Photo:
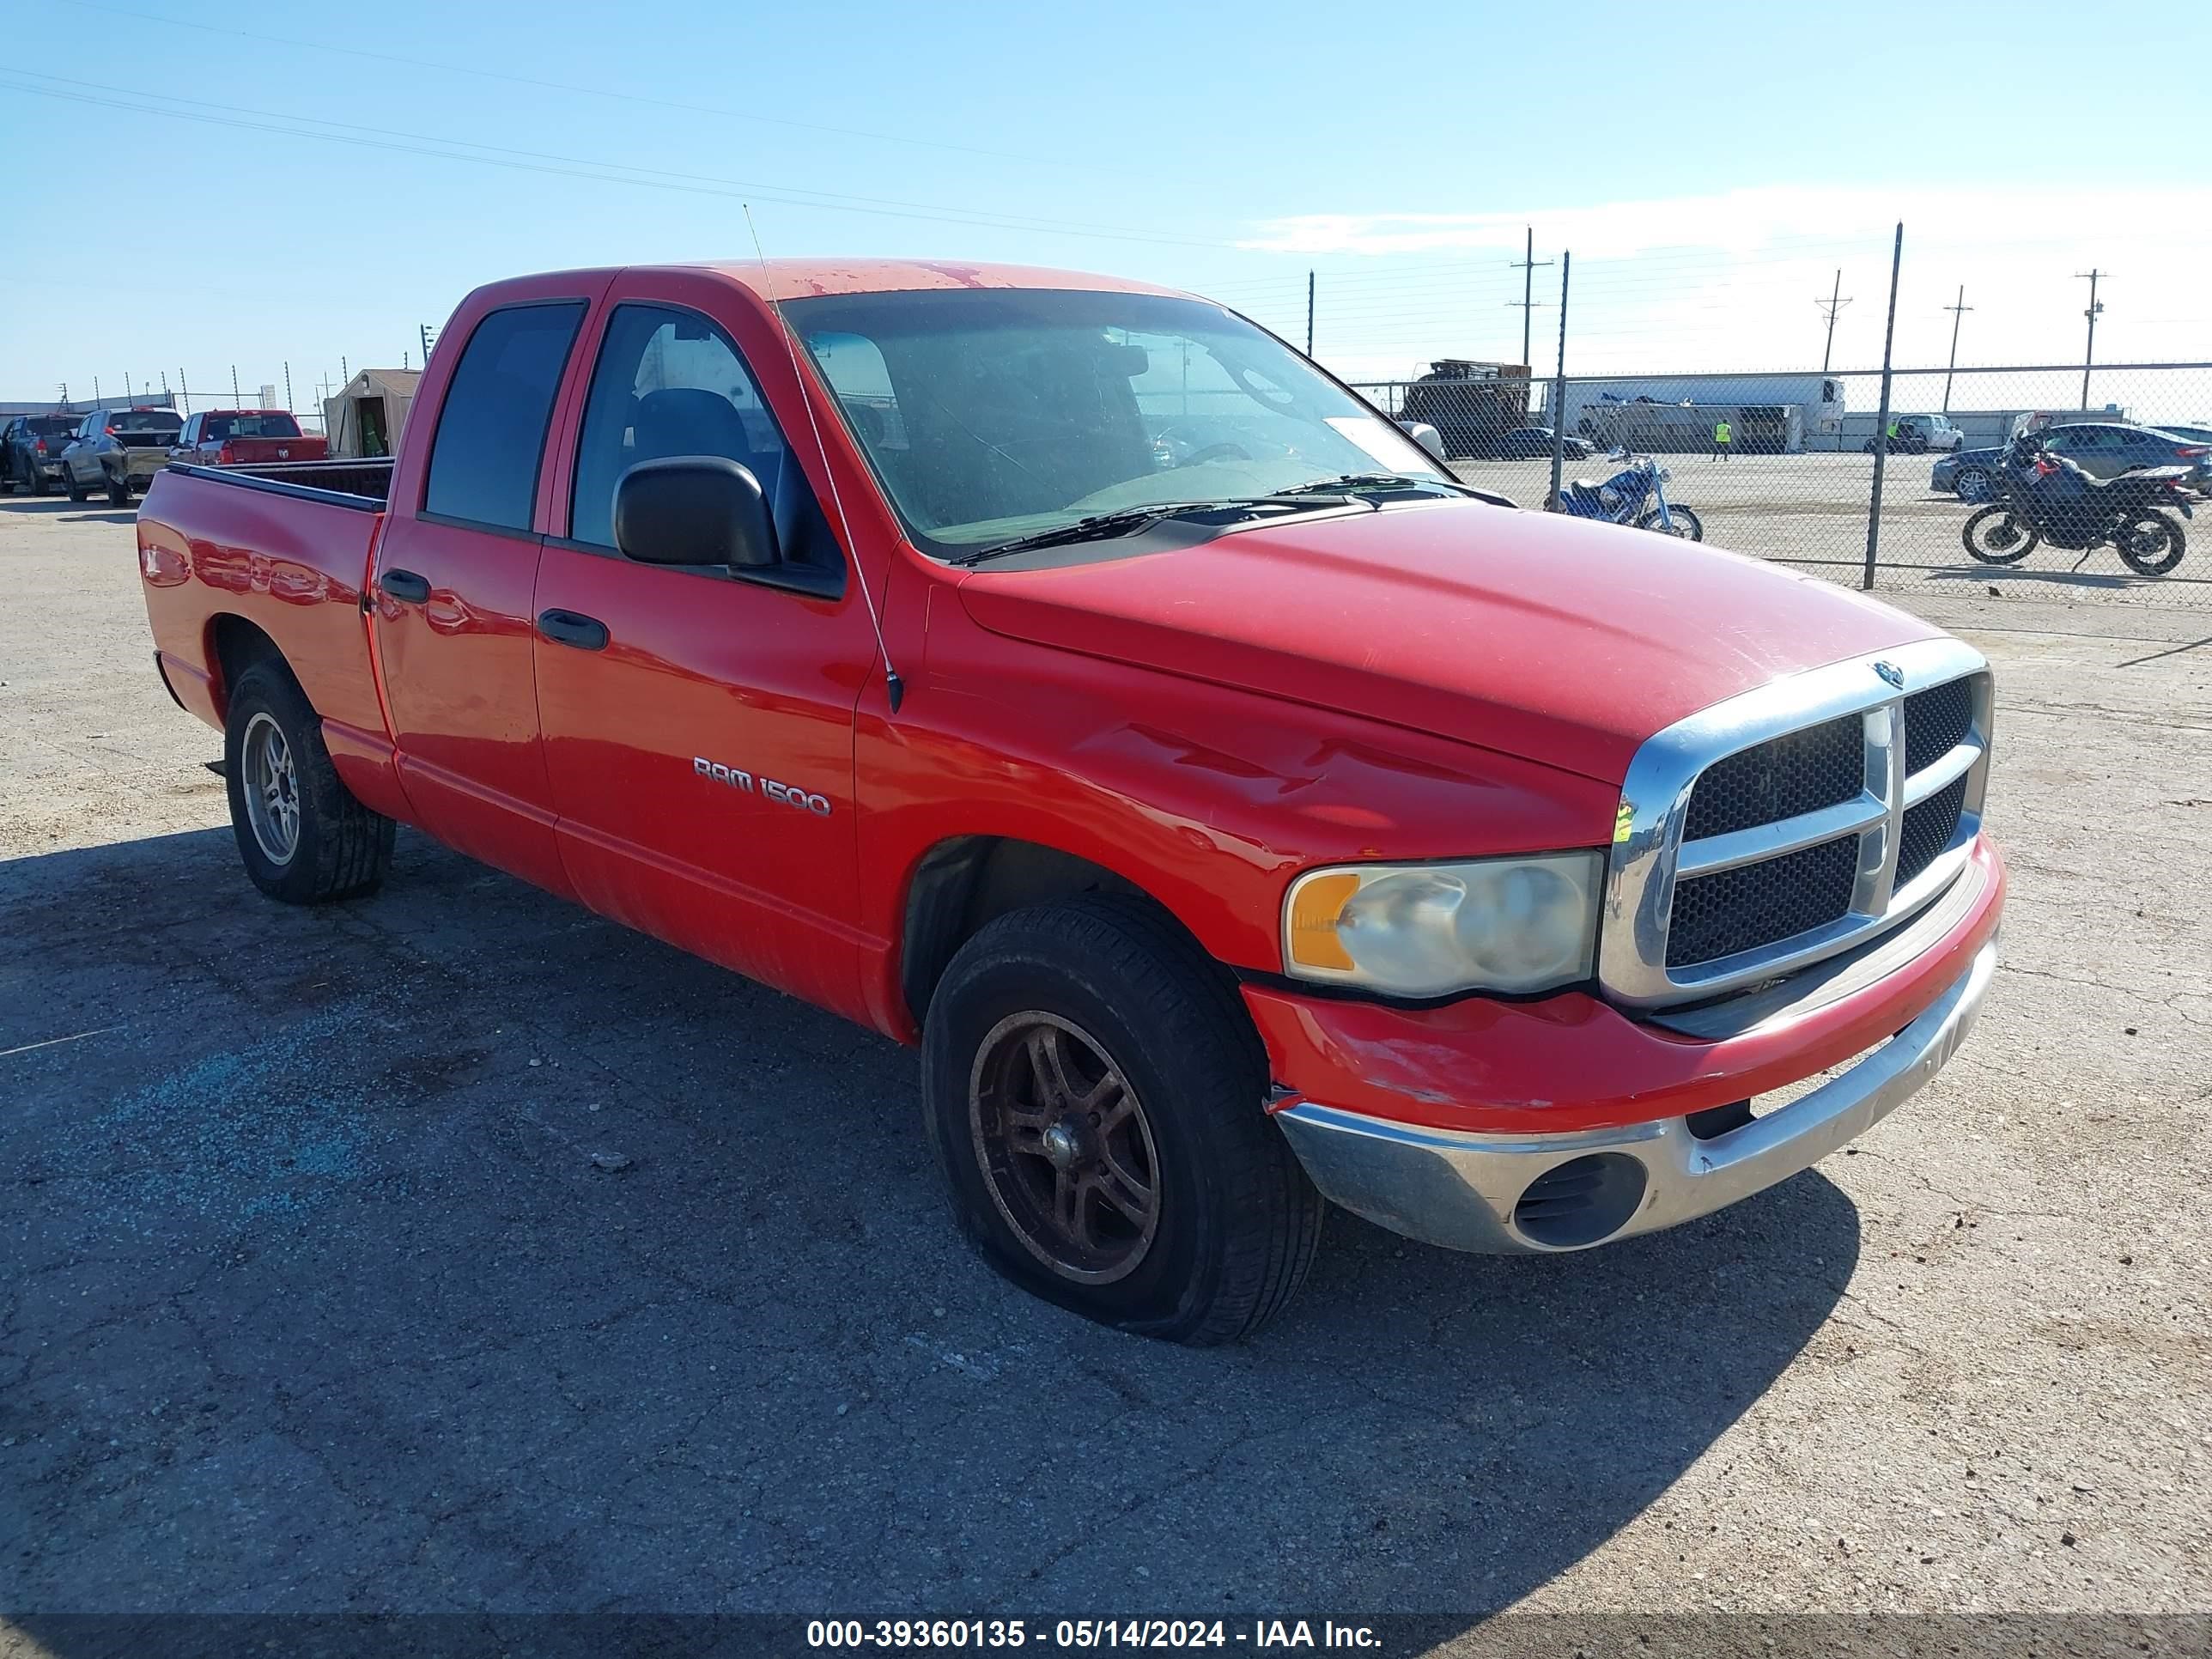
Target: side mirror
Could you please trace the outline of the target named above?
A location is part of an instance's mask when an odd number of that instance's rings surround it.
[[[1409,437],[1434,460],[1441,464],[1447,462],[1448,457],[1441,434],[1434,425],[1423,422],[1401,420],[1398,423]]]
[[[760,483],[751,470],[729,459],[709,456],[679,456],[639,463],[623,474],[615,494],[613,526],[617,546],[628,559],[661,565],[757,568],[777,563],[779,553],[773,520]]]

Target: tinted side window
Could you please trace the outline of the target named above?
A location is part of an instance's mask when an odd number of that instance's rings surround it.
[[[613,547],[612,513],[615,491],[623,473],[639,462],[684,455],[719,456],[737,461],[755,473],[769,499],[784,559],[792,562],[833,569],[842,562],[810,488],[740,353],[722,329],[695,313],[644,305],[617,306],[609,321],[594,372],[579,441],[571,514],[570,538],[600,547]]]
[[[509,529],[527,530],[551,407],[568,351],[586,308],[583,301],[517,306],[493,313],[479,322],[447,390],[433,443],[424,505],[426,512]]]

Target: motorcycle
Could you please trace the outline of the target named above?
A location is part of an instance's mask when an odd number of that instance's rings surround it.
[[[1636,458],[1625,447],[1613,451],[1608,459],[1628,463],[1623,469],[1602,483],[1577,479],[1564,487],[1559,509],[1566,514],[1638,527],[1695,541],[1703,541],[1702,523],[1690,508],[1668,501],[1662,486],[1672,474],[1650,457]],[[1656,499],[1656,505],[1647,509],[1646,503]]]
[[[1989,564],[2018,563],[2044,542],[2064,550],[2085,551],[2110,544],[2131,570],[2146,576],[2163,575],[2179,564],[2185,550],[2185,532],[2166,509],[2177,509],[2185,520],[2194,514],[2180,483],[2190,470],[2180,466],[2144,469],[2100,483],[2068,459],[2044,453],[2040,438],[2027,431],[2017,435],[1993,480],[1996,501],[1974,513],[1962,527],[1962,541],[1972,557]]]

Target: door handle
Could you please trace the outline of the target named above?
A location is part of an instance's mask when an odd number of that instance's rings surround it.
[[[382,574],[379,580],[379,586],[386,594],[403,602],[419,604],[427,602],[430,595],[430,585],[428,580],[414,573],[400,569],[391,569]]]
[[[562,609],[550,609],[541,613],[537,620],[539,632],[550,641],[587,650],[601,650],[608,645],[610,637],[606,626],[597,619]]]

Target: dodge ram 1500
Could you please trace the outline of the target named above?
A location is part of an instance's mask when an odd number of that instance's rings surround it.
[[[386,876],[397,823],[921,1050],[921,1117],[963,1229],[1001,1272],[1096,1320],[1185,1342],[1237,1338],[1280,1310],[1315,1255],[1326,1199],[1420,1240],[1482,1252],[1570,1252],[1694,1218],[1805,1170],[1923,1085],[1964,1037],[1990,984],[2005,872],[1983,824],[1992,679],[1977,652],[1909,615],[1754,559],[1483,499],[1336,380],[1261,328],[1205,300],[1125,281],[1030,270],[877,260],[574,270],[495,283],[468,296],[441,337],[394,460],[162,471],[137,521],[157,668],[179,705],[223,732],[231,815],[246,873],[269,896],[301,904],[366,895]]]

